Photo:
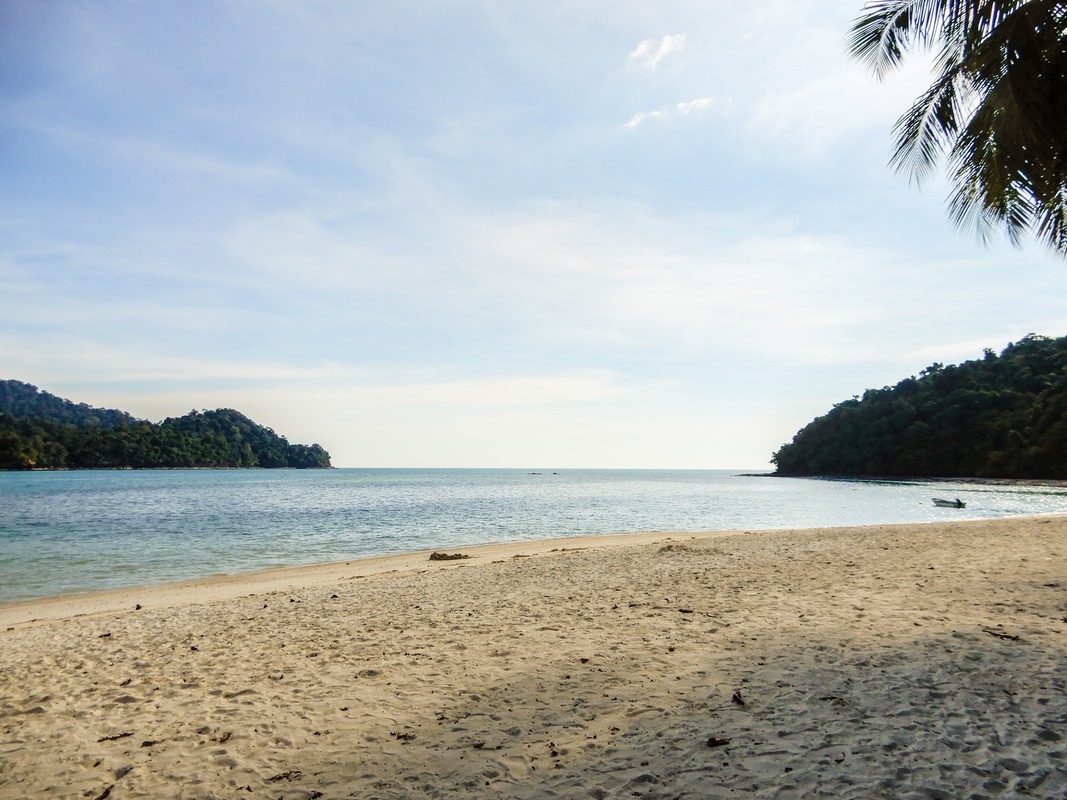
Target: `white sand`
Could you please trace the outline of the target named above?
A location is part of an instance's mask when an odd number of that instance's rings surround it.
[[[878,798],[1067,797],[1067,517],[789,532],[605,537],[466,549],[471,560],[432,563],[420,554],[0,607],[0,797],[5,798],[559,798]]]

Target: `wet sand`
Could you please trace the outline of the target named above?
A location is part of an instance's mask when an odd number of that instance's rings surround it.
[[[848,798],[1067,797],[1067,516],[972,522],[775,532],[628,535],[466,548],[463,559],[432,561],[423,553],[0,606],[0,798],[444,798],[457,797],[576,798]]]

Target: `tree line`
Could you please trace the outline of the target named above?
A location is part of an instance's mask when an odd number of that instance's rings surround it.
[[[826,415],[816,418],[771,457],[777,474],[789,476],[982,477],[993,478],[1067,479],[1067,337],[1051,338],[1031,334],[997,354],[987,348],[983,358],[948,366],[937,363],[891,387],[868,390],[861,396],[836,404]]]
[[[287,439],[232,409],[197,411],[156,424],[134,418],[125,412],[96,408],[64,400],[20,381],[0,381],[0,469],[201,468],[330,468],[330,454],[319,445],[290,444]]]

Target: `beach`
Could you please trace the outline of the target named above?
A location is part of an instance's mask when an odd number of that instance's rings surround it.
[[[1067,797],[1067,516],[786,531],[622,535],[465,547],[438,561],[425,552],[0,606],[0,798],[442,798],[457,797],[576,798],[848,798]]]

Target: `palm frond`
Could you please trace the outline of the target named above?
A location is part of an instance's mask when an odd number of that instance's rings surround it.
[[[1067,252],[1067,190],[1060,193],[1053,204],[1044,208],[1039,216],[1036,228],[1036,236],[1048,247],[1062,254]]]
[[[943,153],[951,144],[965,118],[964,104],[969,94],[969,87],[964,77],[957,70],[940,76],[935,82],[898,121],[894,127],[897,143],[889,164],[898,170],[909,173],[914,181],[921,184],[937,165]]]
[[[933,82],[894,126],[896,147],[890,164],[920,184],[944,158],[954,187],[949,200],[949,215],[957,226],[973,229],[984,240],[999,228],[1017,245],[1029,230],[1057,253],[1067,257],[1067,3],[1062,0],[871,0],[850,30],[849,51],[879,77],[898,66],[910,48],[937,46]]]
[[[916,0],[886,0],[867,4],[865,15],[856,20],[851,30],[849,40],[849,51],[853,57],[864,63],[880,78],[899,65],[909,44],[912,35],[911,20],[911,10]]]
[[[980,0],[872,0],[865,5],[863,14],[853,23],[848,42],[849,51],[852,56],[866,65],[880,78],[901,64],[905,51],[915,46],[928,47],[937,41],[954,42],[959,39],[963,21],[967,18],[968,7]]]

